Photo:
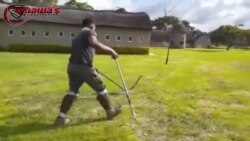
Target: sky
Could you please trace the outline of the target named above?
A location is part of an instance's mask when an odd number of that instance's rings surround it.
[[[131,12],[147,12],[152,20],[156,18],[164,15],[164,9],[169,10],[168,15],[175,16],[182,20],[186,20],[190,22],[192,26],[196,27],[196,28],[206,32],[212,31],[222,25],[236,25],[243,24],[245,29],[250,29],[250,0],[76,0],[79,2],[87,2],[94,7],[94,9],[100,10],[107,9],[117,9],[118,7],[122,7]],[[62,4],[70,0],[59,0],[58,4]]]

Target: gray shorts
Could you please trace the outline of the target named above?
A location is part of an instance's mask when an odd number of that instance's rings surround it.
[[[81,65],[77,65],[69,63],[68,66],[68,70],[67,70],[69,81],[69,88],[70,92],[72,92],[76,94],[80,93],[79,92],[80,87],[86,82],[88,85],[98,93],[103,94],[101,93],[106,93],[105,85],[104,84],[100,77],[99,77],[97,72],[95,69],[88,66]]]

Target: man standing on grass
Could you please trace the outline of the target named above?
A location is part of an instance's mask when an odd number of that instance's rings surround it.
[[[66,114],[70,109],[73,103],[79,94],[79,90],[82,84],[86,83],[93,89],[97,92],[97,99],[106,112],[107,118],[110,120],[116,116],[121,112],[120,106],[112,107],[109,100],[107,91],[102,81],[97,74],[96,70],[92,66],[95,53],[95,49],[100,49],[107,52],[111,55],[113,59],[117,59],[118,55],[113,49],[104,45],[98,41],[96,37],[97,35],[95,31],[96,26],[94,22],[91,18],[87,18],[82,21],[83,27],[79,34],[72,40],[72,48],[71,55],[69,61],[68,67],[69,87],[69,91],[64,97],[61,104],[60,109],[60,113],[56,119],[54,124],[58,126],[63,125],[69,122],[69,119],[66,118]]]

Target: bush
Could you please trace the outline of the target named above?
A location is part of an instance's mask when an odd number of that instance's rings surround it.
[[[56,45],[33,45],[17,44],[10,44],[7,49],[7,51],[12,52],[23,52],[40,53],[68,53],[70,52],[70,48],[68,47]]]
[[[127,54],[142,55],[148,55],[149,53],[149,48],[135,47],[113,47],[114,50],[119,54]],[[100,50],[97,50],[96,53],[99,54],[106,54],[106,53]]]
[[[5,48],[0,46],[0,52],[3,52],[7,50]]]
[[[23,52],[40,53],[70,53],[70,49],[72,49],[69,47],[57,45],[34,45],[16,44],[10,44],[7,49],[7,51],[12,52]],[[120,54],[136,54],[145,55],[149,54],[149,48],[129,47],[114,47],[113,49]],[[99,54],[106,54],[106,53],[100,50],[97,50],[96,53]]]

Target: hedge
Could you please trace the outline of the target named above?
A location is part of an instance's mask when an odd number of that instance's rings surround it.
[[[7,50],[5,48],[0,46],[0,52],[3,52]]]
[[[22,52],[39,53],[68,53],[70,52],[70,48],[68,47],[56,45],[34,45],[18,44],[11,44],[7,47],[7,51],[12,52]]]
[[[70,53],[70,47],[57,45],[38,45],[16,44],[11,44],[7,47],[7,51],[12,52],[22,52],[39,53]],[[113,47],[114,50],[119,54],[129,54],[144,55],[148,55],[149,53],[149,48],[135,47]],[[106,53],[100,50],[97,50],[96,53],[99,54],[106,54]]]

